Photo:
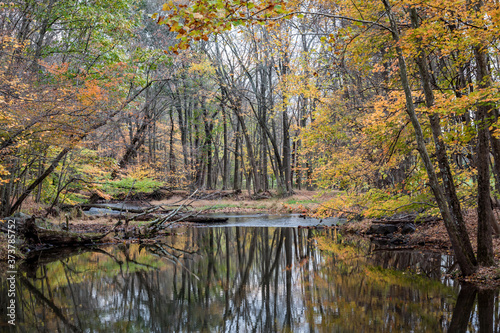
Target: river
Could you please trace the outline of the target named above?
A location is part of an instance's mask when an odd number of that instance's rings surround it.
[[[237,226],[238,222],[230,221],[228,226],[173,228],[170,235],[154,243],[109,245],[37,253],[36,258],[19,265],[16,277],[16,323],[17,332],[443,332],[498,332],[498,291],[478,292],[474,289],[457,283],[445,273],[454,265],[453,257],[431,252],[382,250],[365,239],[344,236],[331,228],[310,228],[294,226],[282,227],[262,227],[260,221],[254,226]],[[6,318],[7,284],[3,276],[0,291],[2,319]],[[3,321],[2,330],[16,332]]]

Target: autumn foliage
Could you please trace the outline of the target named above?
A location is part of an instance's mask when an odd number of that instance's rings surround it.
[[[249,195],[258,197],[271,189],[286,197],[296,188],[335,190],[339,195],[323,205],[317,214],[374,217],[412,211],[424,215],[442,215],[451,228],[461,225],[461,210],[477,207],[487,222],[483,233],[499,232],[491,209],[500,194],[500,152],[498,56],[498,38],[500,31],[500,8],[495,1],[289,1],[285,2],[228,0],[154,3],[123,0],[100,0],[85,6],[77,1],[43,1],[38,4],[27,0],[2,5],[0,76],[0,193],[4,215],[17,210],[28,196],[54,206],[86,200],[92,193],[123,193],[138,188],[151,190],[151,182],[167,188],[248,190]]]

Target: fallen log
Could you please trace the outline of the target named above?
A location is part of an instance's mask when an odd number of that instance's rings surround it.
[[[267,190],[267,192],[256,194],[255,194],[250,198],[253,200],[263,200],[272,198],[272,195]]]
[[[26,220],[25,223],[21,226],[20,231],[23,236],[28,242],[45,244],[49,244],[55,246],[75,246],[91,244],[98,242],[108,234],[106,233],[76,233],[65,231],[43,229],[35,224],[35,218],[33,217]]]
[[[381,224],[395,224],[416,223],[424,223],[437,222],[442,220],[442,218],[435,216],[430,216],[418,218],[416,215],[409,215],[407,216],[398,217],[390,218],[382,218],[373,220],[372,223]]]
[[[196,216],[190,216],[192,217],[187,217],[182,220],[185,222],[204,223],[218,223],[227,222],[228,218],[218,217],[197,216]]]
[[[105,204],[82,204],[78,206],[80,207],[84,210],[88,210],[91,208],[97,208],[108,209],[113,211],[122,212],[127,212],[137,214],[141,214],[150,209],[150,207],[142,208],[138,208],[122,207],[124,208],[109,205]]]

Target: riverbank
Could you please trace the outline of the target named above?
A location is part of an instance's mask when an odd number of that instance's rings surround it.
[[[453,254],[450,241],[445,227],[443,221],[434,221],[420,224],[416,223],[414,232],[404,235],[399,231],[387,237],[391,239],[398,239],[398,237],[405,237],[405,243],[399,248],[411,248],[419,250],[434,251],[444,253]],[[493,249],[495,257],[495,265],[491,267],[480,267],[474,275],[466,277],[459,277],[460,281],[472,283],[482,288],[496,288],[500,287],[500,237],[493,235]],[[342,226],[341,230],[345,233],[353,233],[373,239],[377,239],[377,235],[370,235],[369,230],[376,224],[374,219],[366,219],[361,221],[352,221]],[[477,215],[476,210],[471,209],[464,212],[464,219],[471,243],[475,253],[477,250]],[[500,210],[495,210],[495,216],[499,216]],[[453,274],[458,277],[458,270],[454,270]]]

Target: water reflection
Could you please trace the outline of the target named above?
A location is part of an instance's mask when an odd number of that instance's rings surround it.
[[[90,249],[78,254],[66,252],[40,257],[36,265],[21,267],[17,282],[18,332],[311,332],[442,332],[489,332],[498,331],[498,299],[497,293],[478,292],[479,305],[474,309],[476,290],[459,287],[444,277],[444,271],[453,265],[452,258],[435,254],[406,251],[381,251],[364,240],[343,238],[333,230],[282,228],[195,228],[180,230],[160,243],[144,245],[133,244]],[[6,307],[6,283],[3,279],[0,294],[2,312]],[[421,275],[405,273],[396,269],[411,269]]]
[[[222,217],[227,218],[227,221],[223,223],[214,223],[209,225],[212,227],[218,226],[223,227],[298,227],[317,226],[326,227],[341,224],[346,222],[346,220],[341,218],[324,218],[320,219],[316,218],[308,217],[298,214],[262,214],[244,213],[224,214],[214,213],[207,216],[216,217]]]

